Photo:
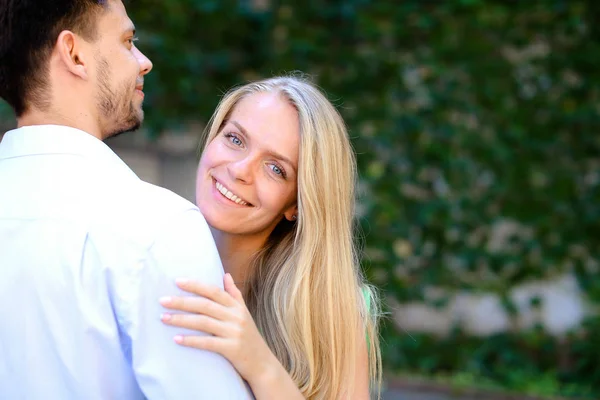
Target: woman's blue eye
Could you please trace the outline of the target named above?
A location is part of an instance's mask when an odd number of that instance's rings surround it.
[[[242,143],[241,139],[234,134],[230,133],[226,133],[225,136],[226,137],[235,145],[238,146],[242,146],[243,143]]]
[[[286,176],[285,171],[281,168],[278,166],[274,164],[271,164],[271,168],[273,172],[285,178]]]

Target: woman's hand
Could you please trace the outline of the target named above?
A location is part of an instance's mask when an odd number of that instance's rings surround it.
[[[166,297],[160,299],[161,305],[168,309],[186,312],[193,314],[166,313],[162,314],[161,319],[165,324],[208,333],[208,336],[188,336],[178,335],[173,339],[180,345],[219,353],[229,360],[240,374],[251,386],[261,385],[261,381],[270,380],[270,374],[282,367],[267,345],[259,332],[239,290],[236,286],[230,274],[226,274],[224,278],[224,291],[215,286],[210,286],[196,281],[180,280],[176,282],[178,287],[187,292],[200,296]]]

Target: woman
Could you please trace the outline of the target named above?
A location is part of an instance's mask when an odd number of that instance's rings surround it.
[[[369,382],[380,382],[380,362],[376,328],[377,311],[373,293],[360,274],[353,238],[355,174],[355,159],[343,120],[333,106],[319,90],[305,80],[294,77],[278,77],[245,85],[230,92],[222,99],[205,132],[197,179],[197,204],[210,226],[226,272],[223,290],[184,280],[177,283],[182,289],[200,296],[175,298],[161,302],[165,307],[194,314],[163,314],[162,319],[166,324],[207,332],[210,336],[176,336],[175,341],[182,345],[218,352],[228,358],[251,387],[256,398],[369,399]]]

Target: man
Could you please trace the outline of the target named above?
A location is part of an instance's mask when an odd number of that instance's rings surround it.
[[[0,145],[0,363],[0,399],[244,399],[251,396],[230,363],[217,354],[181,347],[172,341],[182,331],[162,325],[159,297],[179,294],[174,283],[176,277],[199,279],[211,284],[222,285],[223,270],[207,224],[195,206],[164,189],[142,182],[101,140],[136,128],[141,124],[144,76],[153,68],[151,62],[135,47],[135,29],[121,0],[0,0],[0,96],[14,108],[19,128],[6,133]]]

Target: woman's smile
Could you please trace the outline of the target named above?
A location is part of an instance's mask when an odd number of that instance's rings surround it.
[[[251,206],[253,205],[243,199],[213,177],[212,179],[214,184],[213,186],[216,190],[219,197],[228,200],[228,202],[236,205],[245,206]]]

